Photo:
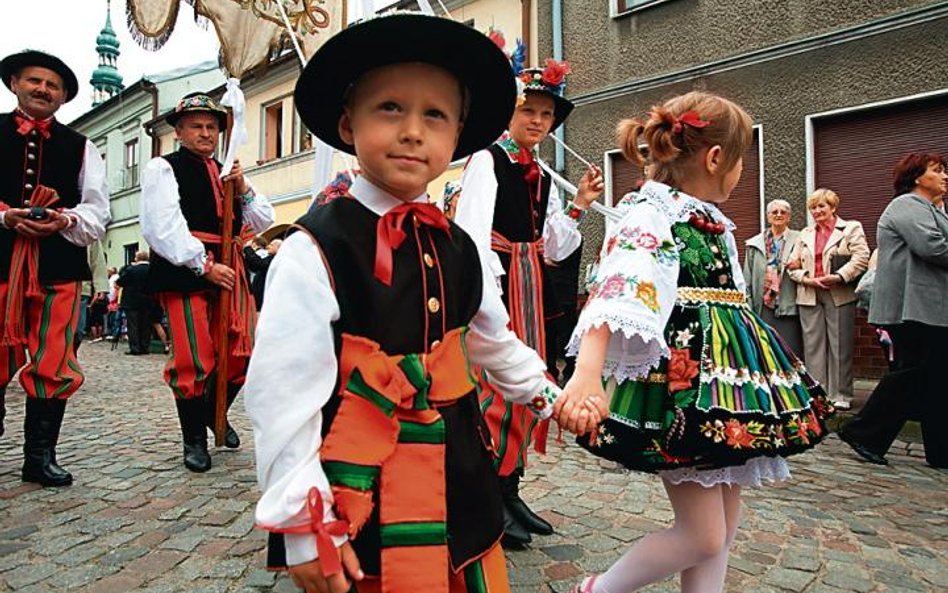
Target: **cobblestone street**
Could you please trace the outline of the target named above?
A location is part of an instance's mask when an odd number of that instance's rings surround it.
[[[179,430],[171,396],[160,380],[163,356],[123,356],[124,344],[113,352],[103,343],[83,345],[80,354],[88,381],[67,408],[57,458],[76,477],[73,487],[49,490],[20,482],[23,394],[18,384],[9,386],[7,433],[0,440],[0,592],[48,593],[63,592],[224,593],[295,592],[291,581],[263,570],[264,534],[252,528],[252,514],[257,495],[250,427],[239,398],[231,418],[244,442],[240,451],[213,451],[213,469],[205,474],[191,474],[182,466]],[[794,480],[782,486],[747,492],[745,519],[731,558],[727,591],[745,593],[941,592],[948,590],[948,472],[932,469],[914,455],[918,445],[901,445],[890,454],[891,466],[878,468],[860,461],[834,436],[814,452],[793,459]],[[555,536],[536,538],[532,548],[508,555],[513,592],[564,592],[584,574],[603,570],[636,539],[667,524],[672,515],[658,479],[617,470],[613,465],[593,459],[574,445],[552,445],[550,454],[528,473],[522,495],[558,528]],[[645,590],[653,593],[677,591],[677,581],[670,580]]]

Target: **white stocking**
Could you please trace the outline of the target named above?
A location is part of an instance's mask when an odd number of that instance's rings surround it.
[[[593,593],[630,593],[648,584],[659,581],[690,568],[716,561],[720,564],[720,557],[724,554],[724,568],[726,568],[726,543],[730,532],[726,499],[733,499],[735,531],[740,502],[739,489],[718,485],[707,489],[696,482],[684,482],[678,485],[663,481],[675,515],[673,527],[643,537],[594,582]],[[707,569],[696,572],[697,581],[716,581],[718,572]],[[683,591],[720,591],[720,584],[717,589],[683,589]]]
[[[729,486],[723,485],[722,490],[727,533],[724,548],[714,557],[702,563],[686,569],[681,574],[681,593],[721,593],[724,587],[730,548],[734,540],[739,526],[741,514],[741,507],[740,486]]]

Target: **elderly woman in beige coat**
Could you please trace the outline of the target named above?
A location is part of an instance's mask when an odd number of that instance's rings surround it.
[[[853,392],[852,360],[854,344],[855,304],[855,283],[867,268],[870,252],[862,225],[857,221],[846,221],[837,216],[840,197],[830,189],[818,189],[807,198],[807,207],[814,222],[800,232],[791,254],[790,275],[797,284],[797,302],[802,326],[805,357],[808,370],[821,383],[838,408],[850,409]]]
[[[804,358],[802,333],[796,300],[796,286],[790,276],[787,264],[800,231],[788,229],[791,217],[791,206],[786,200],[774,199],[767,204],[766,211],[768,229],[747,240],[743,268],[747,295],[750,306],[767,323],[774,328],[799,358]]]

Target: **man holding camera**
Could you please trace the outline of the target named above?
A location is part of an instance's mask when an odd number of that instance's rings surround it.
[[[67,400],[85,380],[71,344],[77,328],[82,281],[91,279],[86,246],[103,237],[110,218],[105,166],[96,148],[89,140],[55,120],[54,114],[63,103],[73,99],[78,91],[77,79],[69,67],[53,55],[29,50],[7,56],[0,63],[0,77],[17,98],[17,107],[13,113],[0,114],[0,405],[9,382],[21,367],[20,382],[27,395],[24,428],[24,460],[21,479],[47,486],[70,486],[73,476],[56,464],[56,448]]]

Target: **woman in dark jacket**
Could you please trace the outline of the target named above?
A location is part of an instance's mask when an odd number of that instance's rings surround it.
[[[943,350],[948,337],[948,216],[936,205],[948,189],[948,179],[942,158],[933,154],[909,154],[896,165],[894,184],[896,195],[881,216],[878,225],[878,260],[868,321],[885,329],[891,337],[896,360],[893,370],[884,376],[859,414],[839,431],[839,436],[867,461],[886,465],[885,454],[915,406],[920,413],[927,462],[933,467],[948,468],[948,435],[942,426],[948,415],[948,399],[944,392]]]

